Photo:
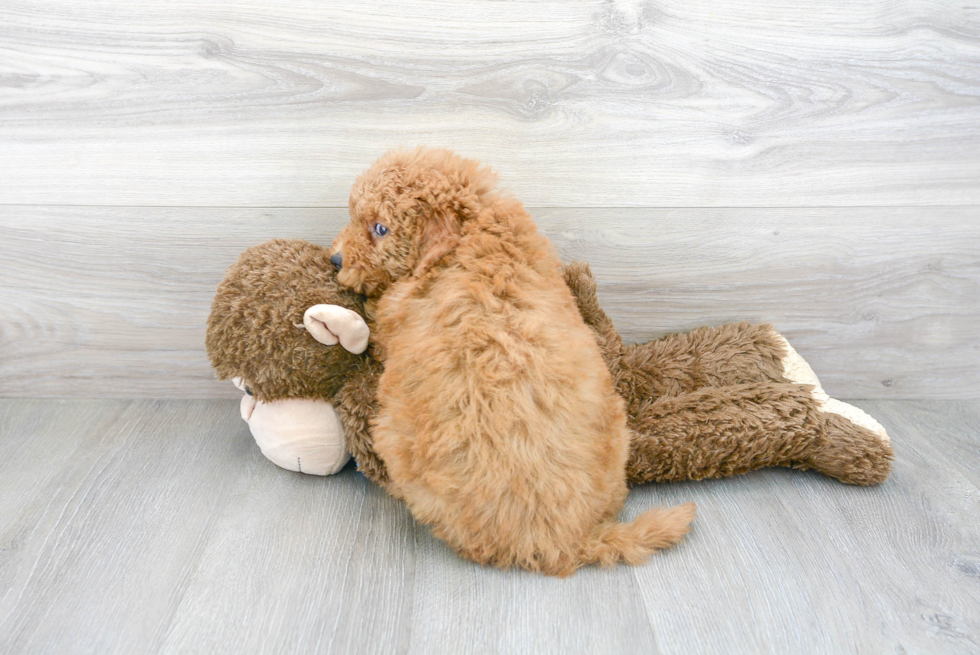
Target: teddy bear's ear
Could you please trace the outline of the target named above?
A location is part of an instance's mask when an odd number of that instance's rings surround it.
[[[303,326],[316,340],[325,345],[335,345],[339,342],[344,349],[354,354],[359,354],[366,350],[369,341],[370,331],[368,326],[364,320],[358,313],[338,305],[319,304],[310,307],[305,311]]]
[[[451,210],[427,212],[421,234],[419,253],[419,260],[414,271],[415,276],[421,275],[444,256],[456,248],[460,241],[461,229],[461,222],[459,217]]]

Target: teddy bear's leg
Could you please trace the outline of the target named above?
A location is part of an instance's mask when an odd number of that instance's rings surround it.
[[[815,469],[849,484],[872,484],[886,480],[891,467],[892,451],[883,427],[860,409],[827,397],[811,368],[771,325],[742,323],[702,328],[644,343],[624,346],[611,321],[598,304],[595,279],[586,263],[574,262],[564,267],[565,279],[585,322],[593,331],[621,395],[625,398],[634,435],[627,471],[631,483],[724,477],[768,466],[792,466]]]
[[[789,382],[812,387],[812,396],[822,411],[837,414],[887,440],[887,433],[876,420],[859,408],[829,397],[822,388],[813,370],[781,334],[768,324],[751,325],[744,322],[714,328],[706,327],[684,334],[676,334],[646,343],[626,346],[620,362],[621,372],[617,377],[617,385],[624,398],[646,398],[680,394],[706,387],[718,387],[758,382]]]
[[[625,397],[657,397],[694,391],[704,387],[716,387],[759,382],[783,382],[784,339],[768,324],[753,325],[743,322],[715,327],[702,327],[691,332],[674,334],[644,343],[627,345],[623,350],[617,384]]]
[[[759,382],[721,387],[709,387],[644,402],[630,412],[630,426],[633,431],[627,474],[631,484],[726,477],[769,466],[812,468],[850,484],[871,484],[883,481],[890,471],[891,447],[873,432],[832,413],[821,411],[808,387],[792,383]]]
[[[784,466],[803,461],[817,436],[809,419],[816,411],[799,410],[814,405],[808,392],[796,385],[763,382],[719,387],[707,387],[690,392],[664,396],[643,403],[630,414],[629,421],[633,434],[627,468],[628,479],[632,484],[726,477],[769,466]]]

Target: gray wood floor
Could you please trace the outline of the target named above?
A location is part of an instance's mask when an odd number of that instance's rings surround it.
[[[870,401],[857,403],[880,419],[895,439],[897,459],[893,477],[876,488],[850,488],[809,472],[768,470],[729,480],[642,487],[632,491],[624,514],[631,515],[651,506],[693,500],[700,506],[697,523],[685,543],[637,568],[585,569],[566,581],[486,569],[459,559],[412,521],[406,509],[350,469],[324,479],[281,471],[259,455],[232,401],[0,400],[0,653],[345,652],[978,653],[980,644],[980,401]]]

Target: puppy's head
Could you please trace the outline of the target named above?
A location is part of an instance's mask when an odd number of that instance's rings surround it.
[[[337,282],[370,296],[380,295],[391,283],[406,277],[419,275],[454,250],[459,241],[465,222],[472,219],[486,206],[495,188],[496,176],[476,161],[464,159],[448,150],[420,148],[412,151],[392,151],[383,156],[355,181],[349,203],[351,220],[334,242],[331,260],[338,270]]]

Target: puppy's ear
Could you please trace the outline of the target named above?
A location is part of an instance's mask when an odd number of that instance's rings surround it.
[[[413,274],[419,276],[425,272],[443,257],[457,247],[460,241],[461,233],[461,221],[453,210],[434,211],[427,205],[424,209],[425,215],[419,250],[419,259]]]

